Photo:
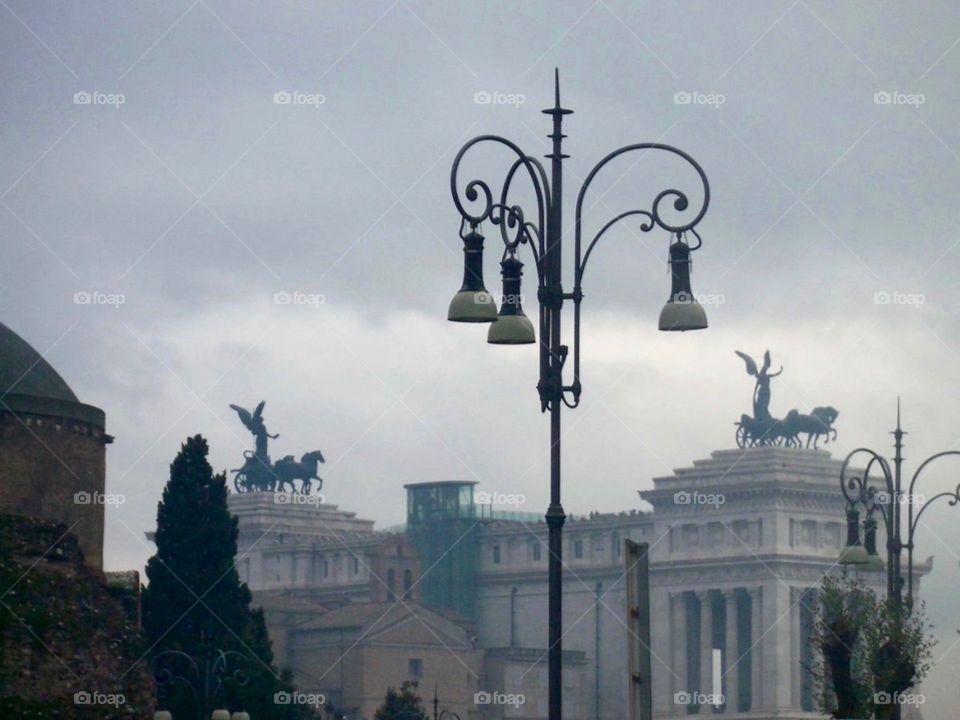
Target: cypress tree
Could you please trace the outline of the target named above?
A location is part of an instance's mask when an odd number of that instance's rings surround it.
[[[274,693],[292,690],[290,684],[276,671],[262,611],[250,609],[251,592],[241,581],[235,566],[238,534],[237,519],[228,512],[226,473],[214,474],[207,458],[209,445],[201,435],[188,438],[170,467],[170,476],[157,509],[156,554],[149,559],[145,572],[149,583],[142,597],[143,622],[155,668],[164,668],[189,680],[192,690],[182,683],[170,683],[161,690],[161,697],[175,718],[191,718],[209,711],[210,707],[199,707],[195,695],[204,698],[205,676],[221,652],[228,653],[228,677],[236,670],[241,670],[244,683],[226,683],[214,705],[232,710],[246,709],[253,717],[266,719],[313,718],[310,708],[275,704]],[[184,653],[196,663],[199,672],[194,671],[190,662],[176,652]]]

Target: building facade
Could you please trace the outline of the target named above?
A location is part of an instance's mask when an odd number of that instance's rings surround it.
[[[840,462],[820,450],[763,447],[721,451],[653,482],[653,488],[638,493],[649,508],[571,517],[564,528],[564,703],[568,717],[615,720],[626,717],[630,686],[627,659],[633,638],[628,626],[624,541],[648,545],[653,716],[663,720],[697,714],[720,714],[733,718],[800,720],[818,717],[813,685],[805,668],[813,662],[812,625],[818,586],[826,575],[843,571],[837,560],[845,539],[844,505],[839,485]],[[405,532],[386,533],[332,506],[275,505],[265,493],[231,497],[231,509],[241,518],[240,572],[271,617],[270,602],[314,602],[297,625],[270,624],[275,643],[296,648],[324,614],[353,603],[426,606],[475,636],[475,645],[463,657],[451,647],[438,648],[449,666],[467,665],[478,668],[468,684],[421,674],[421,689],[437,686],[441,699],[455,696],[462,718],[546,718],[547,600],[547,527],[537,516],[501,512],[476,504],[474,483],[408,484],[408,523]],[[286,656],[306,690],[321,690],[309,677],[317,664],[294,652]],[[388,589],[387,571],[410,573],[409,597]],[[882,593],[885,573],[871,570],[863,578]],[[462,706],[462,687],[477,689],[476,703]],[[274,527],[246,550],[242,543],[260,537],[267,521]],[[390,569],[381,562],[389,547],[395,550]],[[327,690],[349,698],[351,688],[331,688]]]

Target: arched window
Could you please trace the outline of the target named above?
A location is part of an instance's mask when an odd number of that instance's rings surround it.
[[[412,587],[412,573],[410,569],[405,569],[403,575],[404,599],[410,599],[411,595]]]

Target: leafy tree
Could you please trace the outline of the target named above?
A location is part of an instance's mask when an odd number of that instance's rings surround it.
[[[808,669],[817,685],[821,711],[835,718],[888,718],[893,706],[891,701],[919,683],[929,670],[932,641],[922,604],[912,610],[889,599],[881,599],[859,579],[844,577],[826,577],[822,585],[819,615],[814,622],[814,642],[820,650],[821,661]]]
[[[207,459],[208,443],[199,435],[187,439],[171,466],[170,477],[158,506],[155,555],[150,558],[145,569],[149,584],[142,595],[143,622],[156,668],[165,668],[189,681],[168,684],[164,701],[175,717],[193,717],[200,709],[198,699],[203,697],[204,680],[221,652],[226,653],[228,677],[239,682],[227,682],[216,704],[249,711],[253,717],[266,720],[297,720],[316,716],[308,706],[275,702],[275,694],[292,691],[289,679],[279,675],[273,664],[273,655],[261,610],[251,610],[251,593],[245,584],[241,583],[235,565],[237,546],[237,519],[228,512],[225,473],[214,474]],[[231,676],[236,669],[242,672],[240,679]]]
[[[388,688],[385,697],[384,702],[377,710],[375,714],[375,720],[427,720],[427,714],[422,705],[422,700],[418,693],[418,681],[404,681],[399,690],[392,687]]]

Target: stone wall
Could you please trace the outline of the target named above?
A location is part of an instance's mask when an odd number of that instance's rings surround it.
[[[105,445],[112,439],[103,432],[102,424],[60,415],[26,412],[18,408],[8,398],[0,415],[0,447],[4,460],[0,465],[0,512],[23,515],[65,524],[75,536],[88,564],[95,569],[102,569],[105,489]],[[97,410],[76,403],[75,408]]]

